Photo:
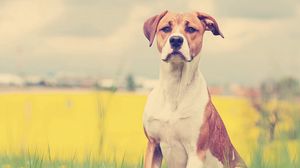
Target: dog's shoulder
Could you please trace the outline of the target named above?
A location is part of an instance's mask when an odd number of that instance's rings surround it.
[[[212,154],[214,156],[225,165],[229,165],[229,167],[236,166],[246,167],[244,162],[234,147],[230,139],[224,123],[221,117],[211,100],[207,104],[206,108],[205,113],[207,127],[207,131],[208,135],[206,140],[208,140],[206,146],[210,151]]]

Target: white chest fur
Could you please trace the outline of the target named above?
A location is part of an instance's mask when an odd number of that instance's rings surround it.
[[[179,81],[167,75],[163,76],[167,71],[161,70],[161,82],[150,94],[147,101],[143,118],[144,126],[148,136],[160,143],[164,157],[166,158],[169,167],[174,167],[171,165],[186,165],[188,155],[196,154],[197,142],[201,125],[202,125],[205,108],[209,99],[206,83],[201,73],[191,67],[184,67],[180,75],[181,79]],[[176,77],[176,74],[169,74],[171,75]]]
[[[194,81],[196,82],[190,85],[191,87],[186,90],[185,89],[185,93],[178,101],[174,100],[168,100],[159,87],[154,89],[149,96],[145,109],[144,116],[144,125],[146,129],[148,134],[153,138],[157,138],[158,141],[173,135],[174,133],[179,139],[182,134],[184,136],[181,138],[188,137],[184,134],[188,134],[192,131],[193,127],[197,127],[195,131],[199,132],[202,121],[205,108],[209,99],[207,91],[206,84],[201,82],[202,84],[201,86],[199,80],[198,82]]]

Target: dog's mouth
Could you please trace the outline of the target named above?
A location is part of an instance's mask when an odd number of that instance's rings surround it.
[[[164,60],[162,61],[169,62],[170,60],[174,60],[176,62],[180,62],[184,61],[186,62],[190,62],[193,60],[191,59],[192,60],[187,60],[185,56],[184,57],[183,53],[177,50],[174,51],[168,54],[166,58],[161,60]]]

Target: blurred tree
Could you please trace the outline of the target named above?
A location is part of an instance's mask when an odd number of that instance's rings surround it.
[[[277,126],[281,120],[282,116],[282,113],[288,109],[281,107],[281,101],[287,100],[291,100],[300,95],[300,88],[299,83],[296,79],[289,77],[277,81],[273,80],[267,80],[261,83],[260,87],[260,91],[261,97],[251,97],[251,100],[254,107],[260,114],[260,120],[255,124],[267,132],[268,132],[269,141],[273,141],[275,138],[275,131]]]
[[[277,88],[279,99],[292,99],[300,95],[300,90],[299,83],[296,79],[291,77],[286,77],[288,78],[284,78],[278,81],[276,88],[277,86]]]
[[[135,91],[136,89],[136,84],[134,78],[132,74],[129,74],[126,79],[126,89],[129,91]]]

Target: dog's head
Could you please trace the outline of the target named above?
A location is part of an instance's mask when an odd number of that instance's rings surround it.
[[[146,37],[149,41],[151,46],[156,35],[158,49],[161,54],[161,59],[166,62],[192,62],[193,58],[197,56],[201,50],[202,46],[203,36],[205,31],[211,31],[215,35],[219,35],[224,38],[223,34],[221,32],[215,19],[211,16],[207,14],[201,12],[185,13],[181,14],[165,11],[160,14],[152,17],[147,20],[144,24],[144,33]]]

